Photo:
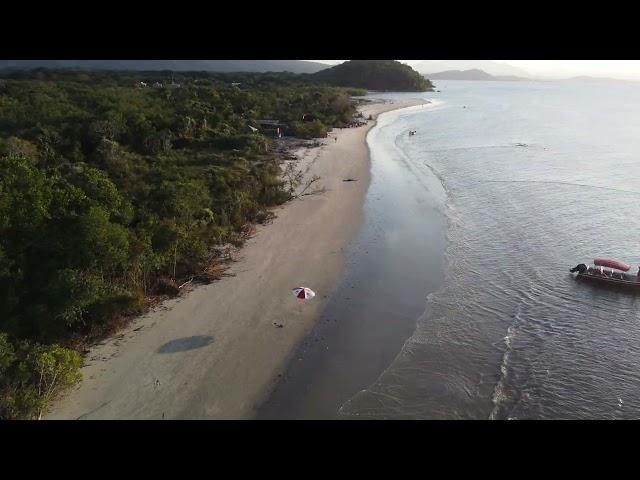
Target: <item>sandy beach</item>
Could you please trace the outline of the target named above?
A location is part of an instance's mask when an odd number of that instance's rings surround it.
[[[344,250],[362,225],[362,206],[370,176],[366,135],[376,122],[368,122],[367,126],[333,130],[320,147],[299,152],[299,166],[308,178],[317,174],[321,179],[310,188],[324,190],[320,193],[302,196],[275,210],[277,216],[271,224],[257,227],[256,235],[247,242],[229,271],[233,275],[208,285],[197,286],[191,291],[162,305],[134,321],[117,335],[93,347],[85,360],[82,383],[57,403],[45,419],[250,419],[280,379],[299,344],[311,330],[334,290],[344,267]],[[367,104],[359,108],[366,118],[388,111],[427,103],[414,101]],[[296,299],[290,291],[297,286],[310,286],[318,295],[308,302]]]

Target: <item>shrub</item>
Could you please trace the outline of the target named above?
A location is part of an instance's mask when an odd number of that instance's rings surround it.
[[[82,360],[80,354],[73,350],[56,345],[44,345],[22,341],[15,345],[10,342],[6,333],[0,333],[0,419],[20,418],[25,419],[41,418],[53,400],[62,392],[80,381]]]
[[[306,139],[317,138],[323,138],[327,136],[328,130],[326,126],[319,120],[315,120],[311,122],[293,122],[291,126],[292,131],[294,136]]]

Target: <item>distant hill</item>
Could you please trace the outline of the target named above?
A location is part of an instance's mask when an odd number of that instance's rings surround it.
[[[522,69],[506,63],[487,60],[450,60],[436,61],[424,60],[413,65],[415,70],[430,77],[431,73],[452,70],[467,70],[478,69],[495,76],[509,76],[530,77],[529,73]]]
[[[28,69],[41,68],[62,69],[119,70],[153,71],[162,70],[185,71],[240,72],[281,72],[286,71],[294,73],[314,73],[327,68],[327,64],[297,60],[0,60],[0,69]]]
[[[340,86],[364,88],[379,91],[432,91],[434,85],[409,66],[393,60],[351,60],[313,74],[310,77],[318,81]]]
[[[484,71],[479,69],[472,69],[468,70],[451,70],[429,74],[429,78],[435,80],[439,79],[452,80],[464,80],[487,81],[524,81],[528,80],[527,78],[509,75],[491,75]]]

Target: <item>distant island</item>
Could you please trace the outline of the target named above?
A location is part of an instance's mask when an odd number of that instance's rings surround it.
[[[365,88],[369,90],[382,91],[403,91],[412,92],[433,91],[433,84],[409,66],[393,60],[352,60],[318,72],[309,77],[322,83],[345,87]]]
[[[39,68],[56,69],[109,70],[144,71],[200,71],[225,73],[230,72],[255,72],[259,73],[270,72],[313,73],[329,67],[322,63],[299,60],[0,60],[0,69],[21,70],[30,70]]]
[[[492,75],[480,69],[472,69],[468,70],[450,70],[429,74],[430,79],[439,80],[460,80],[483,81],[528,81],[528,78],[511,75]]]
[[[426,75],[428,79],[432,73],[454,70],[464,71],[469,70],[480,70],[494,76],[517,76],[525,78],[530,77],[529,73],[522,69],[509,64],[494,61],[480,60],[444,60],[442,61],[422,61],[412,64],[413,68],[420,73]]]

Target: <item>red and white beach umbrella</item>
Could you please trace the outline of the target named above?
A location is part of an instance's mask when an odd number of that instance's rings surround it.
[[[300,299],[310,299],[314,297],[315,296],[315,292],[314,292],[310,289],[306,287],[298,287],[294,289],[293,288],[293,292],[296,297]]]

